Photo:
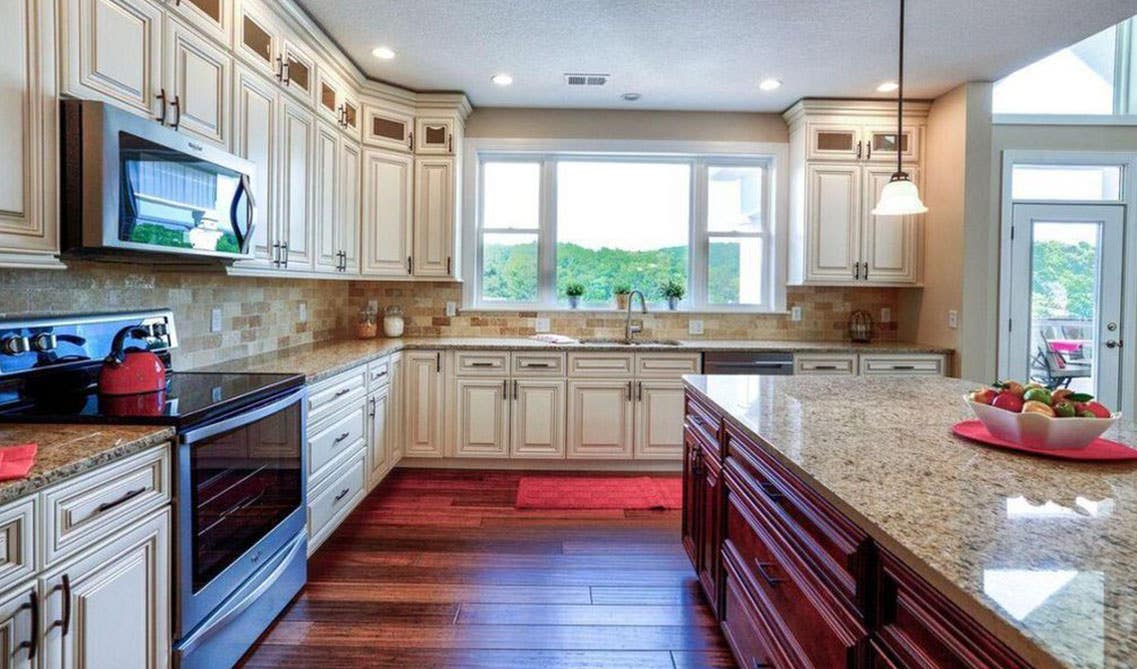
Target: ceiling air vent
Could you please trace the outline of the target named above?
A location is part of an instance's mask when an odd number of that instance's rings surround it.
[[[564,76],[566,84],[570,86],[602,86],[606,84],[610,78],[610,74],[582,73],[566,73]]]

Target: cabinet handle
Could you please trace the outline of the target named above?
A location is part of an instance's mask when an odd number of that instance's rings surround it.
[[[503,401],[507,402],[511,400],[509,389],[509,380],[504,378],[503,383]]]
[[[127,492],[117,499],[110,502],[105,502],[97,506],[93,515],[101,514],[123,504],[146,491],[147,487],[144,486]]]
[[[470,367],[479,368],[487,368],[496,367],[496,364],[492,362],[472,362],[468,364]]]
[[[857,160],[862,158],[863,144],[863,140],[859,140],[857,143],[856,156]]]
[[[412,274],[413,272],[413,266],[412,257],[408,255],[407,260],[407,271],[408,275]]]
[[[167,99],[165,90],[163,87],[156,98],[161,102],[161,113],[156,120],[163,125],[166,125],[167,111]]]
[[[871,141],[866,144],[866,160],[871,160],[872,150],[872,143]]]
[[[176,95],[171,103],[175,113],[174,120],[170,127],[176,130],[180,128],[181,109],[180,104],[180,96]]]
[[[451,134],[449,137],[448,135],[447,149],[448,153],[453,153],[452,140],[453,138]]]
[[[333,503],[337,503],[343,499],[350,491],[350,488],[345,488],[335,497]]]
[[[333,396],[337,398],[347,394],[351,392],[351,388],[344,388],[337,391]]]
[[[275,60],[277,67],[276,77],[279,81],[283,83],[283,77],[284,67],[283,56],[278,56]]]
[[[626,401],[633,401],[633,382],[628,380],[626,388]]]
[[[436,373],[440,373],[441,371],[441,353],[439,352],[437,353],[436,354]]]
[[[520,365],[524,368],[543,369],[547,369],[553,366],[549,363],[523,363]]]
[[[822,371],[835,371],[839,368],[835,365],[816,365],[812,367],[813,370]]]
[[[515,400],[519,399],[519,385],[517,380],[513,380],[513,399]]]
[[[642,401],[643,397],[643,389],[642,382],[637,382],[636,387],[636,401]]]
[[[28,651],[28,660],[33,660],[36,656],[40,634],[40,611],[38,595],[34,589],[29,594],[29,602],[21,606],[19,610],[30,609],[31,621],[31,627],[30,640],[21,642],[16,649],[22,649],[26,648]]]
[[[855,269],[854,274],[854,279],[859,281],[860,277],[860,267],[861,263],[859,261],[854,264]]]
[[[916,369],[914,365],[893,365],[892,368],[893,370],[902,371],[911,371]]]
[[[369,414],[369,418],[374,419],[376,415],[376,399],[372,397],[369,401],[370,409]]]
[[[350,436],[350,432],[345,431],[338,436],[333,440],[333,445],[338,444],[343,441]]]
[[[869,267],[867,261],[863,262],[863,279],[868,281],[869,277]]]
[[[768,563],[755,560],[755,565],[758,572],[765,582],[772,587],[776,587],[786,579],[774,577],[768,571],[769,568],[776,566],[774,563]]]
[[[289,260],[288,252],[289,246],[287,241],[281,244],[281,251],[282,263],[283,267],[287,269]]]
[[[770,499],[775,501],[785,496],[783,495],[774,483],[767,481],[758,483],[759,487]]]
[[[410,151],[414,151],[414,132],[412,131],[408,133],[408,146]]]
[[[290,86],[291,81],[290,76],[289,64],[291,64],[285,59],[282,64],[282,68],[281,72],[282,78],[281,80],[284,86]]]
[[[71,618],[71,588],[69,574],[62,574],[61,584],[52,589],[53,592],[62,590],[62,598],[63,614],[61,619],[52,623],[52,628],[57,627],[62,627],[62,637],[68,635]]]
[[[451,273],[452,259],[449,255],[447,258],[446,265],[446,273],[449,274]]]

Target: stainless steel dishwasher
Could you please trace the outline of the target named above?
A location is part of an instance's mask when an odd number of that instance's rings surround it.
[[[735,352],[708,352],[703,355],[703,373],[709,375],[793,375],[794,371],[793,354],[789,352]]]

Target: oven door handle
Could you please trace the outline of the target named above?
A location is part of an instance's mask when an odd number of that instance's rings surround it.
[[[235,429],[254,423],[280,411],[293,404],[301,402],[306,395],[306,388],[302,387],[277,400],[259,406],[250,411],[241,413],[227,419],[183,432],[180,436],[180,442],[184,444],[199,441]]]

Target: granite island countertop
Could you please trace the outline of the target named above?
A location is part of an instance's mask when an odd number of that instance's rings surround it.
[[[1089,464],[1018,455],[962,441],[949,432],[953,423],[973,417],[961,396],[976,384],[950,379],[687,376],[688,387],[721,409],[731,421],[756,438],[772,455],[969,614],[1027,660],[1041,667],[1137,667],[1137,463]],[[1137,424],[1125,420],[1104,435],[1127,444],[1137,444]]]
[[[202,367],[197,371],[219,371],[269,373],[299,373],[305,375],[308,383],[314,383],[370,361],[400,350],[526,350],[549,351],[641,352],[774,351],[813,353],[907,353],[952,354],[952,349],[915,343],[886,342],[870,344],[858,344],[847,342],[737,340],[686,340],[674,345],[644,344],[629,345],[617,343],[553,344],[523,337],[507,338],[475,337],[409,337],[359,340],[338,340],[302,345],[273,352]]]
[[[0,504],[6,503],[108,463],[159,445],[173,438],[173,428],[153,426],[57,424],[0,424],[0,445],[8,446],[33,442],[38,444],[35,463],[27,478],[0,482]]]

